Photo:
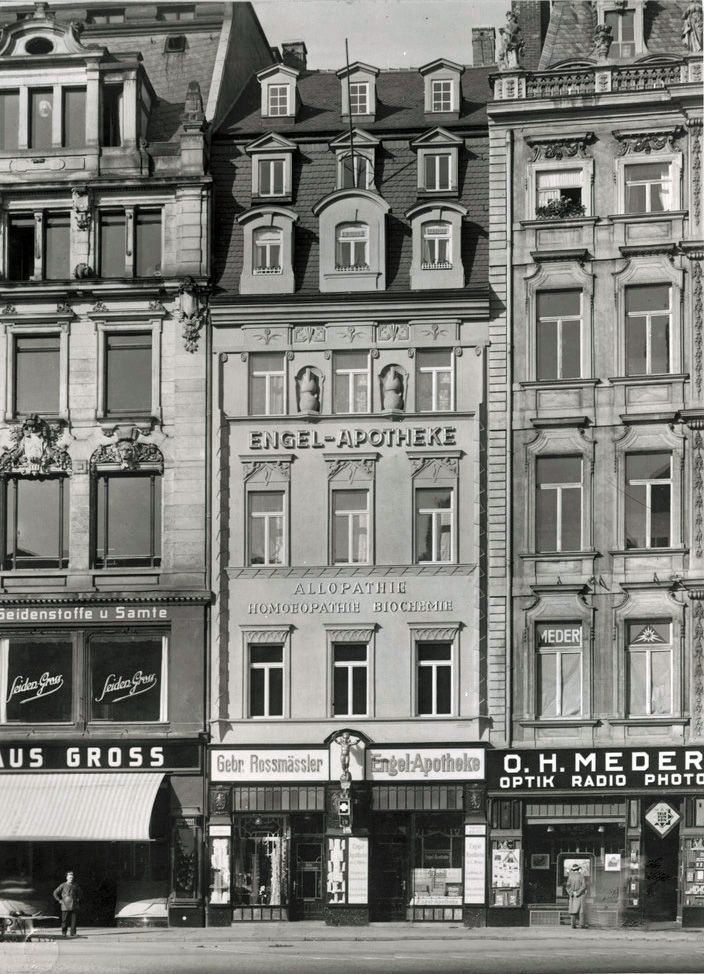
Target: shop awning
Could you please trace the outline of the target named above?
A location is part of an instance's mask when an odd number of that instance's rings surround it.
[[[95,773],[29,774],[10,774],[0,777],[0,841],[144,841],[149,839],[149,826],[153,805],[164,774],[158,773]]]

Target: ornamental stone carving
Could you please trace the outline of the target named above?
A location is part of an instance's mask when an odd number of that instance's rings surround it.
[[[50,423],[33,413],[21,425],[13,428],[11,432],[12,445],[0,455],[0,473],[17,473],[30,476],[43,476],[56,472],[71,473],[71,460],[64,444],[60,443],[62,425]]]
[[[326,456],[325,460],[328,466],[328,479],[346,479],[352,482],[359,480],[364,480],[368,481],[374,479],[376,466],[376,459],[369,457],[360,458],[354,457],[339,458]]]
[[[520,26],[516,16],[510,9],[506,14],[506,26],[499,28],[500,39],[497,54],[497,60],[499,71],[506,71],[520,69],[520,61],[525,47]]]
[[[299,409],[300,413],[317,414],[320,412],[320,405],[322,378],[317,369],[306,366],[297,376],[298,399]]]
[[[261,480],[266,486],[272,481],[290,481],[290,474],[291,458],[284,458],[261,460],[256,460],[246,457],[240,458],[243,467],[244,481],[246,482],[252,479]]]
[[[77,186],[72,189],[72,205],[74,221],[76,228],[81,231],[86,231],[90,229],[92,218],[91,203],[89,191],[86,186]]]
[[[299,325],[294,327],[293,340],[295,344],[325,343],[326,339],[326,329],[324,325],[310,326]]]
[[[665,150],[675,152],[681,151],[678,140],[682,134],[680,126],[670,130],[658,130],[643,132],[614,131],[613,135],[620,144],[618,155],[622,156],[631,153],[640,153],[649,154],[655,151]]]
[[[609,51],[612,41],[612,36],[611,27],[603,23],[598,23],[594,29],[593,36],[593,43],[592,52],[596,55],[599,60],[607,60]]]
[[[560,161],[564,158],[589,158],[588,147],[594,140],[594,135],[592,131],[576,135],[561,137],[553,137],[547,136],[540,138],[527,138],[526,142],[533,151],[532,161],[543,159]]]
[[[90,462],[92,468],[100,466],[116,466],[123,470],[134,470],[143,467],[157,467],[163,471],[163,455],[160,450],[154,443],[139,441],[139,433],[138,429],[133,429],[131,435],[119,437],[115,442],[101,446],[93,453]]]
[[[409,341],[409,325],[406,323],[383,323],[378,325],[377,330],[377,340],[380,342]]]
[[[702,6],[700,0],[691,0],[683,16],[683,22],[682,39],[687,50],[693,53],[697,53],[703,51],[703,15]]]
[[[457,457],[417,456],[411,457],[412,467],[412,478],[428,479],[434,481],[440,479],[457,478],[459,467],[459,461]]]
[[[198,341],[200,333],[207,320],[208,309],[206,304],[201,301],[201,290],[192,278],[188,276],[180,285],[178,290],[179,308],[177,316],[182,328],[182,334],[185,349],[191,353],[196,353],[198,346]]]
[[[382,399],[382,406],[385,411],[402,411],[404,408],[404,394],[406,373],[398,366],[394,365],[390,365],[381,373]]]

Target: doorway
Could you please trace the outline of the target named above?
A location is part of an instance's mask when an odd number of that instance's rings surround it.
[[[384,922],[405,920],[408,900],[409,848],[407,827],[389,815],[389,821],[376,823],[370,850],[370,920]]]
[[[643,892],[643,915],[648,920],[658,922],[675,920],[677,916],[678,868],[679,848],[679,823],[662,838],[645,819],[642,827],[644,867]],[[668,799],[667,804],[679,813],[679,801]],[[644,801],[644,812],[647,812],[647,805]]]
[[[324,919],[325,870],[326,872],[325,842],[322,826],[322,815],[306,815],[304,816],[291,816],[291,833],[292,837],[291,852],[291,883],[290,916],[292,920]]]

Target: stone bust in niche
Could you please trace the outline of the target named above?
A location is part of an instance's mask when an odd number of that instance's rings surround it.
[[[404,406],[404,384],[402,372],[394,365],[388,367],[382,379],[383,407],[384,410],[403,410]]]
[[[299,378],[299,410],[304,413],[319,413],[320,409],[320,386],[318,376],[310,367],[306,367],[301,374]]]

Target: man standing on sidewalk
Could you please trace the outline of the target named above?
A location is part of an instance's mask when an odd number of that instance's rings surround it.
[[[74,881],[74,873],[70,870],[66,875],[66,881],[55,889],[53,895],[55,900],[60,904],[62,917],[62,936],[65,938],[70,924],[71,938],[76,936],[77,913],[80,905],[81,889]]]

